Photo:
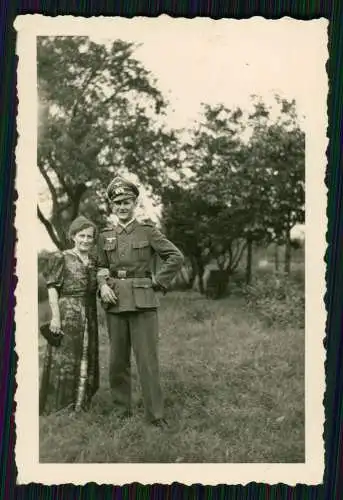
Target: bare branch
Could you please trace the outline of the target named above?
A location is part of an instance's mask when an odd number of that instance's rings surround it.
[[[58,180],[62,187],[64,191],[70,199],[73,197],[73,193],[70,187],[65,181],[62,175],[59,173],[55,171],[56,177],[57,175]]]
[[[225,268],[226,270],[231,269],[232,266],[231,266],[233,259],[231,244],[228,247],[227,251],[229,255],[228,258],[227,260],[226,258]]]
[[[66,210],[71,207],[72,203],[73,202],[69,201],[68,202],[61,204],[57,207],[55,212],[57,216],[58,215],[59,215]]]
[[[79,99],[75,100],[72,108],[70,122],[74,119],[77,113],[80,103],[80,99],[85,93],[89,85],[96,76],[99,71],[101,70],[104,60],[101,60],[101,64],[96,68],[91,71],[90,75],[85,80],[79,93]],[[118,96],[119,92],[125,91],[129,90],[126,82],[116,88],[115,92],[104,100],[101,104],[104,105],[108,104],[113,98]]]
[[[238,255],[239,255],[241,248],[239,241],[238,239],[237,246],[236,244],[235,248],[232,253],[233,254],[232,259],[234,261],[236,261]],[[246,245],[246,240],[244,240],[243,247],[244,245],[245,243]]]
[[[89,84],[90,84],[93,78],[95,78],[103,63],[103,58],[97,68],[93,68],[88,76],[83,83],[82,87],[80,90],[79,94],[79,98],[75,100],[72,107],[71,114],[70,122],[75,118],[80,102],[80,97],[82,97],[85,93]]]
[[[233,259],[232,265],[232,269],[236,269],[241,259],[243,253],[247,246],[247,242],[245,241],[240,248],[236,253]]]
[[[57,205],[57,195],[55,187],[52,182],[44,166],[42,165],[38,162],[38,167],[43,177],[46,182],[52,197],[52,200],[54,205]]]
[[[101,105],[107,105],[114,97],[118,97],[118,94],[123,91],[128,90],[128,88],[126,84],[122,84],[124,85],[118,87],[115,92],[101,102]]]
[[[45,227],[51,239],[58,249],[63,250],[63,246],[60,241],[54,229],[52,224],[45,218],[38,205],[37,206],[37,215],[40,221]]]

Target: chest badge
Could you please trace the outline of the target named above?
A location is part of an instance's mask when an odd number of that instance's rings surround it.
[[[104,250],[108,251],[115,250],[117,242],[115,237],[108,236],[104,238]]]

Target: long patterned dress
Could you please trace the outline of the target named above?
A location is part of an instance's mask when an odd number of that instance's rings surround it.
[[[47,345],[44,357],[40,388],[40,414],[49,413],[69,407],[72,410],[87,409],[99,386],[99,358],[96,292],[97,285],[96,278],[96,264],[91,257],[87,267],[79,256],[71,250],[63,251],[53,255],[46,278],[47,286],[56,288],[59,295],[59,304],[62,330],[65,335],[59,348]]]

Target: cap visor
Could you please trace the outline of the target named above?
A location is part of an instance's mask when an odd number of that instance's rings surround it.
[[[112,202],[123,201],[123,200],[136,199],[136,197],[133,193],[131,194],[124,194],[116,196],[111,199]]]

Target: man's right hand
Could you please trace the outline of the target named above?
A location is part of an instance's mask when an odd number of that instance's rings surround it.
[[[115,304],[117,301],[117,297],[114,292],[109,285],[105,284],[103,284],[100,289],[100,293],[102,301],[105,303],[111,303]]]

